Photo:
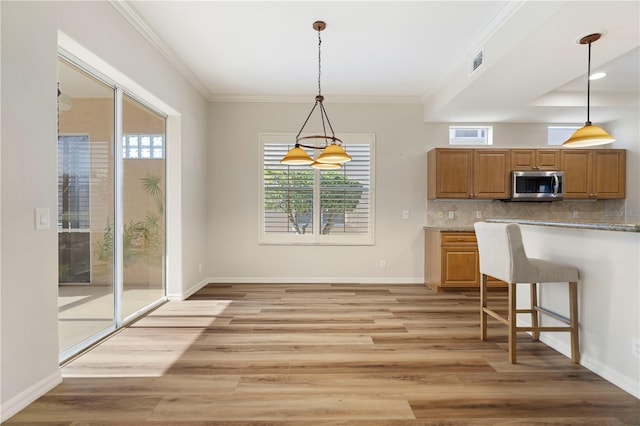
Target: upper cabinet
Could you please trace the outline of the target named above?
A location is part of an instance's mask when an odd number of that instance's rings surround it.
[[[626,151],[622,149],[491,149],[487,148],[473,149],[437,148],[427,152],[427,198],[432,199],[509,199],[511,192],[511,170],[555,170],[564,171],[564,199],[622,199],[626,197]]]
[[[554,171],[561,170],[561,153],[559,149],[511,149],[511,170],[518,171]]]
[[[427,186],[427,198],[432,199],[438,198],[459,199],[505,199],[510,197],[510,159],[509,150],[503,149],[459,149],[440,148],[431,150],[427,154],[428,179]]]
[[[620,199],[626,197],[626,151],[615,149],[580,149],[576,150],[561,150],[561,168],[564,172],[564,199]]]

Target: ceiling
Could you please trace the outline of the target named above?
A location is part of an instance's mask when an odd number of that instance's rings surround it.
[[[594,123],[610,121],[639,111],[640,87],[640,1],[580,1],[317,1],[254,2],[242,1],[112,1],[113,5],[165,55],[192,85],[211,101],[299,101],[312,103],[318,84],[318,36],[311,26],[315,20],[324,20],[328,26],[322,33],[322,90],[328,110],[332,102],[412,102],[424,104],[424,121],[465,122],[524,122],[583,123],[586,118],[586,77],[588,47],[576,42],[583,36],[598,31],[605,35],[592,46],[592,71],[605,70],[609,76],[591,83],[591,118]],[[470,61],[481,49],[484,57],[483,65],[470,74]]]

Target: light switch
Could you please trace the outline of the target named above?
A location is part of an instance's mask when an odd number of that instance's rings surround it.
[[[35,208],[35,230],[42,230],[50,228],[50,208]]]

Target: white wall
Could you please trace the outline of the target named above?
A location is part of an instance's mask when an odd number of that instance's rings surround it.
[[[431,143],[427,136],[428,125],[422,122],[422,106],[415,104],[332,104],[328,96],[325,105],[337,133],[375,133],[376,180],[375,245],[342,247],[336,246],[280,246],[258,245],[259,199],[261,172],[259,141],[259,132],[298,132],[311,107],[313,99],[307,104],[280,103],[216,103],[211,105],[210,126],[212,149],[209,154],[210,171],[208,193],[210,206],[209,257],[210,274],[215,281],[358,282],[387,282],[392,283],[423,282],[423,256],[422,228],[425,224],[426,152]],[[410,210],[410,219],[402,220],[402,210]],[[386,269],[379,269],[380,260],[386,260]],[[336,266],[330,270],[326,267],[327,262]],[[305,130],[316,131],[310,123]]]
[[[202,230],[207,228],[206,175],[207,125],[208,104],[124,18],[107,2],[3,2],[1,6],[1,82],[2,88],[1,111],[1,208],[1,296],[0,325],[1,329],[0,398],[2,421],[59,381],[57,327],[57,247],[56,216],[57,200],[56,99],[58,31],[62,31],[99,60],[111,65],[136,93],[151,94],[171,111],[168,144],[177,141],[178,145],[168,147],[182,163],[174,166],[168,182],[168,214],[173,236],[178,238],[177,257],[169,260],[180,273],[171,284],[179,294],[204,279],[204,272],[198,272],[198,263],[207,247],[206,236]],[[36,207],[49,207],[52,226],[49,230],[34,231],[34,211]]]
[[[297,132],[312,104],[236,103],[213,103],[210,109],[210,138],[213,149],[209,153],[210,174],[209,179],[209,275],[213,281],[256,282],[274,281],[305,282],[423,282],[423,257],[422,228],[437,210],[482,211],[502,211],[508,208],[501,202],[500,209],[490,208],[492,201],[426,201],[426,150],[448,146],[448,123],[423,123],[421,115],[422,106],[407,104],[332,104],[329,95],[325,103],[336,132],[376,133],[376,204],[375,245],[355,247],[296,247],[258,245],[258,228],[260,176],[259,132]],[[494,148],[547,147],[547,124],[494,123]],[[626,119],[609,126],[613,134],[620,129],[619,141],[610,147],[628,149],[628,192],[630,200],[638,200],[637,188],[640,175],[637,165],[640,148],[637,121]],[[602,219],[603,209],[618,208],[624,204],[614,200],[605,203],[563,202],[568,212],[578,211],[578,217]],[[548,202],[537,205],[527,204],[533,215],[547,214]],[[451,221],[451,225],[469,226],[475,219],[475,214],[466,221]],[[334,270],[328,271],[317,258],[336,265]],[[401,210],[410,210],[410,220],[401,220]],[[380,260],[386,260],[386,269],[379,269]]]
[[[611,146],[612,148],[627,149],[626,164],[627,170],[626,189],[627,193],[626,204],[626,208],[620,221],[636,222],[640,222],[640,121],[637,110],[636,112],[623,119],[618,120],[609,124],[608,129],[613,136],[616,137],[616,141]]]

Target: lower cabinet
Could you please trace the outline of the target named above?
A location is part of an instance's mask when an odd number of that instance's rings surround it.
[[[449,289],[468,289],[479,288],[480,280],[479,257],[475,232],[442,231],[435,229],[425,229],[425,262],[424,269],[426,285],[437,292]],[[495,287],[506,287],[506,283],[489,277],[488,286]]]

